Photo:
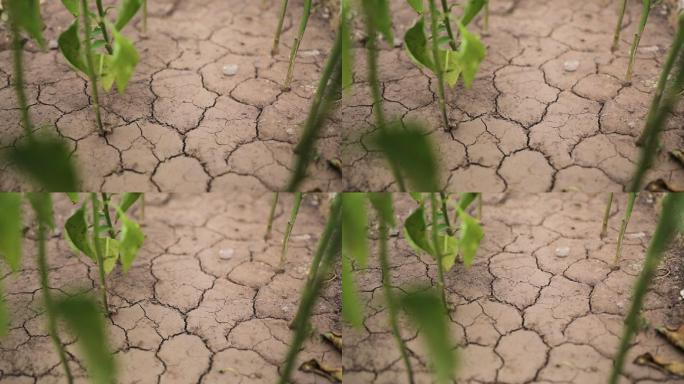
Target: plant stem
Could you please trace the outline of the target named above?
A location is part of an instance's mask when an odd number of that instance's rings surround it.
[[[309,283],[305,286],[297,313],[293,322],[295,332],[286,356],[285,360],[278,383],[281,384],[286,384],[291,382],[290,377],[294,369],[296,358],[303,343],[307,336],[308,322],[323,284],[324,277],[341,253],[341,196],[339,193],[333,201],[326,226],[326,230],[330,229],[331,234],[326,237],[322,237],[319,242],[317,252],[321,250],[320,266],[315,275],[309,275]]]
[[[116,238],[116,234],[114,230],[109,210],[109,202],[110,196],[106,193],[101,193],[101,195],[103,203],[103,212],[105,217],[106,223],[109,227],[108,231],[111,238],[114,239]]]
[[[96,193],[91,193],[92,217],[92,224],[93,228],[92,241],[94,246],[99,273],[100,283],[100,290],[102,298],[102,304],[104,309],[104,313],[108,313],[108,309],[106,285],[104,266],[104,260],[98,234],[99,220],[98,210],[99,206]]]
[[[621,6],[620,8],[618,20],[613,39],[613,43],[611,47],[611,51],[614,52],[618,49],[620,36],[627,3],[627,0],[622,0]]]
[[[449,8],[446,0],[441,0],[442,11],[443,13],[443,18],[446,29],[449,39],[449,44],[451,49],[455,51],[458,47],[450,24],[450,20],[451,12]]]
[[[430,11],[432,43],[432,52],[435,65],[438,86],[439,106],[444,125],[444,130],[449,131],[450,127],[446,109],[446,100],[442,63],[439,57],[439,48],[437,38],[438,34],[437,27],[437,13],[438,13],[434,0],[429,0],[430,6]]]
[[[626,209],[625,214],[622,221],[617,244],[616,251],[615,259],[613,264],[617,265],[618,262],[621,255],[623,242],[626,229],[631,217],[632,212],[635,200],[636,200],[637,194],[636,192],[631,192],[628,196],[628,200]]]
[[[638,29],[634,36],[633,42],[630,51],[630,59],[628,65],[625,81],[628,83],[631,83],[632,76],[634,63],[635,63],[637,50],[640,42],[641,37],[645,28],[650,11],[651,4],[651,0],[642,0],[642,12]]]
[[[639,319],[642,305],[649,286],[661,261],[663,253],[677,232],[684,215],[684,194],[678,193],[670,193],[664,199],[660,218],[646,254],[642,270],[633,288],[631,305],[625,320],[625,324],[609,381],[609,384],[617,384],[626,359],[627,353],[633,338],[639,327]]]
[[[646,120],[650,120],[657,112],[669,77],[684,42],[684,13],[679,15],[678,24],[678,28],[671,48],[662,70],[657,84],[655,93]],[[646,138],[650,133],[647,128],[647,124],[637,141],[637,145],[642,146],[645,142]]]
[[[290,217],[287,224],[282,246],[281,253],[280,264],[280,268],[282,268],[286,260],[286,255],[289,241],[292,230],[296,220],[301,203],[302,197],[302,192],[298,192],[294,194],[294,204],[291,210]]]
[[[484,23],[483,28],[485,32],[488,32],[489,28],[489,21],[490,11],[489,4],[489,0],[487,0],[485,4],[484,17]]]
[[[437,201],[435,192],[430,193],[431,203],[432,222],[431,231],[433,247],[437,261],[439,282],[438,283],[440,288],[442,300],[445,312],[448,313],[448,309],[445,290],[444,269],[442,261],[442,256],[441,248],[438,241],[437,216]]]
[[[49,270],[46,255],[46,231],[45,224],[40,220],[38,220],[38,265],[40,277],[40,281],[43,294],[43,299],[45,304],[47,317],[48,329],[51,339],[57,351],[61,363],[65,372],[67,383],[73,384],[73,376],[67,362],[65,348],[58,334],[57,323],[52,296],[50,292],[49,281]]]
[[[610,214],[614,194],[612,191],[609,195],[609,197],[604,214],[601,233],[600,234],[600,238],[602,239],[606,237],[607,235],[607,229],[608,221]]]
[[[482,220],[482,205],[483,207],[482,200],[482,193],[478,193],[477,200],[477,218],[480,223]]]
[[[271,55],[274,56],[278,53],[280,37],[282,33],[283,24],[286,13],[288,2],[288,0],[281,0],[281,6],[279,19],[274,39],[273,46],[271,51]]]
[[[311,12],[312,0],[304,0],[304,6],[302,18],[299,27],[298,34],[294,41],[290,54],[288,69],[284,85],[285,89],[289,89],[293,78],[293,74],[296,57],[308,23],[309,17]]]
[[[90,82],[93,95],[93,107],[96,115],[96,119],[99,131],[103,136],[105,133],[102,122],[99,101],[99,93],[93,57],[91,39],[91,25],[87,0],[81,0],[81,11],[85,38],[84,39],[87,73]]]
[[[29,140],[33,140],[33,136],[32,125],[29,113],[27,99],[24,87],[23,58],[23,49],[19,27],[15,20],[14,12],[10,12],[10,25],[12,36],[13,57],[14,65],[14,84],[23,124],[24,131]]]
[[[113,51],[110,40],[105,23],[105,17],[106,17],[103,5],[101,0],[96,0],[96,5],[98,12],[99,19],[98,24],[100,27],[107,52],[111,55]]]
[[[322,74],[304,126],[300,141],[295,148],[295,153],[298,155],[292,175],[286,190],[290,192],[296,191],[304,178],[309,164],[312,160],[314,155],[314,144],[324,124],[326,117],[332,106],[334,101],[339,95],[341,83],[341,67],[342,37],[339,30],[334,45],[328,58]]]
[[[451,225],[449,217],[447,207],[447,203],[448,197],[445,192],[440,192],[441,211],[445,221],[447,233],[451,236],[455,233]]]
[[[148,2],[147,0],[143,0],[143,33],[146,34],[147,32],[148,12]]]
[[[414,384],[413,369],[410,361],[405,343],[401,335],[400,329],[398,325],[398,310],[394,295],[392,291],[391,279],[389,262],[387,252],[388,225],[380,214],[379,252],[382,276],[383,289],[389,315],[389,320],[393,335],[398,346],[407,371],[408,378],[410,384]]]
[[[383,96],[380,88],[380,84],[378,74],[378,65],[377,58],[378,54],[377,41],[377,28],[371,16],[372,12],[370,2],[364,1],[363,3],[366,16],[366,31],[367,39],[366,48],[368,71],[368,79],[371,89],[373,100],[373,109],[377,128],[382,132],[386,132],[386,123],[383,104]],[[402,175],[399,170],[398,166],[393,161],[388,159],[391,170],[401,192],[406,191],[405,183]]]
[[[270,237],[273,222],[275,213],[279,198],[279,192],[275,192],[269,215],[268,220],[266,231],[264,237],[265,240],[269,239]]]

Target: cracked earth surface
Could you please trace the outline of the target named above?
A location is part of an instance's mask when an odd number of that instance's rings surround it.
[[[462,85],[447,91],[448,113],[451,125],[459,127],[445,133],[438,112],[436,78],[426,70],[417,69],[399,42],[416,17],[415,12],[403,0],[393,0],[391,4],[396,42],[393,47],[383,42],[379,56],[379,72],[387,115],[407,121],[417,120],[424,122],[441,158],[442,186],[448,190],[498,192],[505,190],[524,191],[579,190],[593,192],[608,190],[622,191],[632,177],[639,151],[634,142],[642,129],[662,63],[670,46],[673,32],[658,7],[652,12],[638,51],[632,86],[623,85],[631,41],[640,13],[641,2],[631,2],[625,20],[619,50],[613,55],[610,50],[617,13],[615,2],[603,0],[590,2],[517,0],[493,1],[489,33],[482,36],[488,54],[471,89],[465,90]],[[368,138],[375,131],[371,97],[367,81],[364,49],[358,42],[355,51],[355,85],[343,108],[344,114],[352,117],[343,121],[347,133],[342,146],[343,171],[349,190],[395,190],[396,186],[383,158]],[[668,151],[684,146],[684,134],[681,129],[684,110],[680,106],[661,138],[664,146],[647,181],[662,179],[677,188],[684,187],[684,168],[669,157]],[[580,64],[574,71],[565,71],[565,63],[575,61]],[[482,34],[481,19],[473,29]]]
[[[626,202],[626,195],[618,195],[613,205],[607,238],[601,240],[599,234],[607,195],[573,194],[506,195],[487,195],[484,200],[483,213],[484,238],[474,264],[466,271],[461,263],[445,275],[448,301],[453,307],[450,313],[450,324],[453,336],[460,346],[459,383],[606,383],[621,333],[623,320],[630,303],[630,293],[656,222],[655,207],[642,197],[635,207],[627,232],[619,269],[611,270],[620,222]],[[380,268],[376,256],[367,269],[358,271],[357,279],[365,305],[366,317],[362,330],[344,328],[345,345],[344,350],[345,382],[385,384],[407,382],[404,366],[388,325],[382,290]],[[429,256],[417,256],[401,236],[390,238],[390,256],[393,286],[407,288],[423,282],[436,285],[438,268]],[[647,351],[680,360],[681,354],[650,330],[639,333],[628,355],[621,383],[684,383],[653,369],[633,364],[634,357]],[[671,306],[679,296],[674,277],[656,278],[645,302],[644,316],[652,326],[681,322],[681,317],[671,317]],[[400,318],[403,337],[406,341],[418,383],[432,383],[426,352],[416,330],[408,326],[407,319]],[[416,205],[409,197],[397,201],[397,212],[400,220],[405,219]],[[566,257],[555,256],[558,247],[567,247],[571,250]]]
[[[149,194],[143,224],[147,239],[139,256],[126,276],[118,268],[109,276],[108,287],[112,316],[107,322],[110,344],[118,361],[120,383],[275,383],[292,334],[288,326],[295,313],[317,240],[325,221],[321,206],[327,205],[327,196],[310,196],[304,199],[292,236],[287,261],[282,274],[276,272],[280,256],[280,242],[292,201],[291,196],[283,196],[277,211],[272,240],[265,242],[263,236],[271,199],[270,193],[261,196],[209,194],[201,196]],[[60,383],[65,381],[57,356],[45,330],[33,241],[27,238],[23,272],[16,275],[2,274],[11,312],[11,332],[0,343],[0,383]],[[54,234],[48,243],[48,256],[51,267],[51,287],[56,294],[84,289],[94,291],[99,285],[97,267],[84,257],[75,256],[60,235]],[[332,330],[339,333],[339,284],[332,283],[324,289],[311,320],[316,334]],[[307,340],[299,356],[300,363],[313,358],[338,368],[341,364],[341,353],[315,335]],[[80,383],[88,382],[73,339],[66,337],[69,362]],[[69,201],[62,198],[57,205],[57,223],[62,224],[74,209]],[[294,376],[295,383],[328,383],[324,378],[297,371]]]
[[[89,87],[85,79],[70,69],[57,49],[42,52],[29,44],[25,57],[27,89],[31,113],[39,132],[57,133],[67,140],[83,178],[82,190],[187,192],[243,189],[276,190],[285,187],[293,164],[293,152],[326,56],[332,45],[333,34],[320,6],[314,11],[301,46],[291,91],[282,91],[291,46],[302,11],[302,1],[290,1],[279,54],[271,58],[270,51],[278,15],[279,1],[235,1],[202,0],[196,1],[160,0],[149,3],[148,35],[142,36],[139,17],[124,31],[140,52],[141,59],[125,95],[113,91],[102,97],[103,119],[112,133],[103,138],[97,134]],[[22,139],[20,116],[11,83],[12,54],[8,43],[0,44],[0,152]],[[341,190],[339,172],[329,165],[329,160],[338,158],[339,139],[334,128],[323,132],[317,146],[320,156],[311,167],[302,190]],[[72,17],[59,2],[51,1],[43,6],[47,40],[54,40],[70,24]],[[2,164],[1,190],[29,190],[19,177]],[[223,75],[225,65],[237,65],[237,73],[232,76]],[[7,32],[0,29],[0,38],[7,39]]]

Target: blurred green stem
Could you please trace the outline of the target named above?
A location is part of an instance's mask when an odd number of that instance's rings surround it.
[[[113,52],[112,48],[111,43],[105,22],[106,17],[104,8],[101,0],[96,0],[96,5],[98,12],[98,24],[101,30],[104,43],[107,51],[110,56]]]
[[[625,81],[630,84],[631,82],[633,72],[633,68],[636,58],[637,50],[650,13],[651,4],[651,0],[642,0],[642,12],[638,29],[635,33],[632,45],[630,51],[630,59],[628,65]]]
[[[609,195],[608,202],[606,206],[603,219],[602,228],[600,235],[600,238],[605,238],[607,234],[607,227],[613,200],[614,196],[614,194],[612,191]]]
[[[275,192],[268,219],[266,231],[264,237],[265,240],[269,239],[271,233],[273,221],[279,198],[279,192]]]
[[[302,193],[297,191],[294,195],[294,204],[291,210],[290,216],[287,224],[286,229],[284,236],[283,241],[281,252],[280,264],[279,265],[281,269],[284,265],[286,260],[286,255],[291,234],[294,225],[296,220],[301,203],[302,199]]]
[[[102,121],[99,100],[99,93],[97,79],[93,57],[91,39],[91,28],[90,13],[87,0],[81,0],[81,11],[83,24],[84,36],[85,54],[87,70],[87,75],[91,84],[91,88],[93,95],[93,107],[96,117],[97,126],[101,134],[104,135],[105,133]]]
[[[631,192],[628,196],[628,200],[626,209],[624,217],[623,217],[617,243],[615,259],[613,264],[617,265],[618,262],[621,255],[623,242],[627,226],[630,220],[635,200],[636,200],[637,194],[636,192]]]
[[[301,21],[299,27],[298,34],[294,41],[291,49],[289,62],[288,69],[285,81],[285,89],[290,89],[291,83],[292,83],[294,67],[298,51],[306,29],[311,12],[312,0],[304,0],[304,7]]]
[[[614,52],[618,49],[620,36],[625,13],[626,10],[627,0],[623,0],[620,7],[618,20],[613,39],[613,43],[611,47],[611,51]]]
[[[438,86],[439,105],[440,111],[444,125],[444,129],[447,131],[451,130],[446,110],[446,95],[444,81],[443,67],[439,53],[437,19],[438,12],[435,4],[435,0],[429,0],[430,7],[432,53],[435,65],[435,73],[437,78]]]
[[[443,15],[443,19],[449,39],[449,44],[451,49],[455,51],[458,49],[456,41],[452,30],[450,21],[451,17],[451,12],[447,3],[447,0],[441,0],[441,3]]]
[[[100,240],[98,232],[99,226],[99,205],[96,193],[91,192],[92,218],[92,241],[95,251],[96,261],[98,266],[100,282],[100,290],[102,298],[102,303],[105,315],[109,312],[108,308],[106,283],[104,265],[104,257],[102,253]]]
[[[442,301],[445,313],[448,313],[448,308],[445,290],[444,267],[443,268],[441,247],[438,240],[437,200],[435,192],[430,192],[431,204],[431,223],[432,223],[431,227],[432,243],[437,262],[438,272],[438,284],[440,288]]]
[[[288,0],[281,0],[281,6],[279,15],[279,19],[276,31],[272,48],[271,53],[272,56],[277,55],[279,48],[279,43],[282,32],[283,25],[288,3]]]
[[[22,120],[24,132],[29,140],[33,140],[32,124],[30,118],[25,90],[25,83],[23,69],[23,49],[20,32],[18,24],[14,20],[15,16],[10,13],[11,18],[9,24],[11,29],[14,67],[14,84]]]
[[[111,238],[114,239],[116,238],[116,234],[114,230],[109,210],[109,203],[110,197],[111,196],[106,193],[101,193],[102,200],[103,204],[103,211],[106,222],[108,226],[108,232]]]

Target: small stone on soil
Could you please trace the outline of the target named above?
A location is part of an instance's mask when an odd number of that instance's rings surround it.
[[[237,74],[238,70],[238,65],[234,64],[223,65],[223,74],[226,76],[233,76]]]
[[[49,40],[48,44],[48,48],[51,50],[55,50],[58,49],[58,41],[53,39],[54,40]]]
[[[574,72],[578,69],[580,62],[577,60],[569,60],[564,63],[564,70],[567,72]]]
[[[235,252],[235,250],[231,248],[227,248],[225,249],[221,249],[219,252],[219,258],[224,259],[222,260],[227,260],[232,258]]]
[[[683,288],[680,292],[680,299],[683,300],[684,300],[684,290]]]
[[[557,247],[555,253],[557,257],[559,257],[563,258],[568,256],[570,253],[570,248],[568,247]]]

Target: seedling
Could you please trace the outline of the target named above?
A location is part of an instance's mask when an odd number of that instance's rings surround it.
[[[311,12],[312,4],[312,0],[304,0],[303,11],[297,35],[291,48],[287,73],[284,85],[284,89],[289,90],[293,78],[294,66],[298,51],[306,29]],[[279,46],[279,42],[282,31],[283,24],[288,4],[288,0],[282,0],[279,20],[271,53],[273,55],[277,54]]]
[[[294,225],[298,214],[302,199],[302,192],[298,192],[294,194],[294,202],[286,228],[284,236],[282,245],[280,262],[279,266],[281,270],[285,263],[286,259],[286,255],[291,234]]]
[[[621,255],[623,242],[626,229],[630,219],[635,201],[637,196],[637,192],[633,192],[628,194],[628,200],[626,209],[625,214],[622,220],[616,248],[616,253],[613,265],[617,265],[618,262]]]
[[[607,235],[607,227],[613,200],[614,196],[613,192],[609,193],[609,197],[604,214],[602,225],[602,229],[600,233],[600,238],[602,239],[606,237]]]
[[[633,68],[636,58],[636,53],[648,19],[650,13],[652,2],[651,0],[642,0],[642,12],[637,32],[635,33],[630,51],[630,58],[625,79],[626,83],[631,83],[632,76],[633,72]]]
[[[76,0],[61,0],[65,7],[74,17],[72,24],[59,36],[58,43],[59,48],[65,58],[74,69],[86,75],[89,79],[93,98],[93,107],[99,132],[104,135],[105,130],[102,122],[98,81],[105,91],[109,91],[115,83],[120,94],[124,92],[131,78],[139,59],[139,55],[132,42],[121,34],[121,30],[128,24],[142,6],[143,0],[122,0],[119,6],[116,20],[112,23],[107,17],[107,12],[104,8],[101,0],[96,0],[97,14],[91,12],[87,0]],[[98,25],[92,28],[92,19]],[[83,38],[78,37],[81,30]]]
[[[90,193],[91,222],[87,221],[87,199],[65,223],[65,236],[75,252],[84,254],[96,263],[98,267],[100,282],[100,291],[103,309],[108,313],[106,277],[120,261],[124,274],[128,271],[136,257],[144,241],[144,235],[138,223],[126,215],[127,210],[143,195],[139,193],[127,193],[123,194],[118,204],[112,207],[111,195],[105,193],[101,193],[101,199],[94,193]],[[111,211],[114,207],[116,221],[112,220]],[[78,204],[78,196],[72,196],[72,201]]]
[[[271,207],[268,220],[267,225],[266,231],[264,236],[264,240],[268,240],[270,238],[271,234],[272,225],[274,218],[279,198],[279,192],[275,192],[273,201]]]

